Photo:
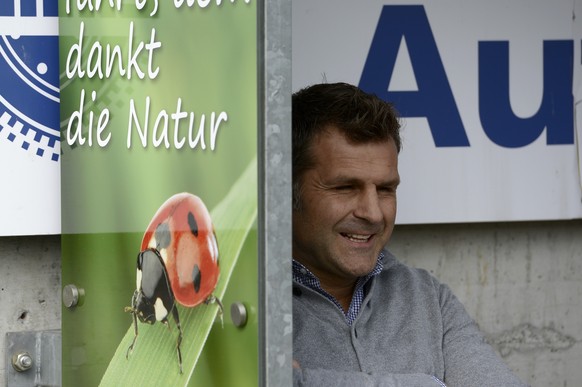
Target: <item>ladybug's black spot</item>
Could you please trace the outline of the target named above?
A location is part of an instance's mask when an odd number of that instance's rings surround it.
[[[189,212],[188,215],[188,224],[190,228],[190,230],[194,236],[198,237],[198,226],[195,218],[192,212]]]
[[[199,292],[201,283],[201,273],[198,265],[196,264],[193,269],[192,276],[192,277],[194,288],[197,294]]]
[[[158,250],[166,248],[170,245],[171,241],[171,235],[168,224],[167,222],[163,222],[158,225],[155,231],[154,238],[155,236],[157,246],[156,246]]]

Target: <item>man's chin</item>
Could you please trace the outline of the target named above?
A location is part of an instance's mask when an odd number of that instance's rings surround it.
[[[359,266],[349,268],[348,270],[351,276],[355,278],[363,277],[369,274],[375,268],[377,260],[377,258],[376,257],[373,261],[368,264],[364,265],[357,265]]]

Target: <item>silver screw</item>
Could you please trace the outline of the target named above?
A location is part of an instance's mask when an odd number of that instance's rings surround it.
[[[236,327],[242,328],[246,325],[248,316],[247,315],[247,311],[245,305],[241,302],[232,302],[230,310],[231,312],[231,319]]]
[[[12,364],[15,370],[19,372],[23,372],[28,370],[32,367],[33,361],[32,357],[27,352],[23,352],[13,356],[12,360]]]
[[[62,293],[63,304],[68,308],[71,309],[75,307],[83,304],[84,293],[84,289],[78,287],[73,284],[69,284],[64,287]]]

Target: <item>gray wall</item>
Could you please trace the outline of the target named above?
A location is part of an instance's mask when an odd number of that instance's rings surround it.
[[[53,330],[60,329],[61,311],[60,291],[61,285],[60,250],[60,236],[45,236],[0,237],[0,351],[2,358],[0,362],[0,386],[5,386],[5,340],[6,332]]]
[[[389,248],[399,259],[411,265],[425,268],[452,288],[492,343],[504,357],[510,367],[533,386],[548,387],[580,386],[582,374],[582,220],[575,221],[447,225],[397,226]],[[6,332],[56,329],[60,327],[61,310],[60,291],[60,243],[58,235],[32,237],[0,237],[0,345],[4,354],[4,337]],[[0,367],[0,385],[4,384],[4,355]]]

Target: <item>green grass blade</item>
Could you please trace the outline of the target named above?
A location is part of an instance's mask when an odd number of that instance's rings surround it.
[[[183,334],[183,339],[181,347],[183,360],[183,374],[179,374],[176,346],[177,331],[173,319],[169,318],[171,330],[158,323],[151,325],[139,323],[139,335],[133,351],[126,360],[126,352],[134,336],[133,324],[129,329],[120,343],[101,381],[100,386],[187,386],[211,329],[221,329],[220,318],[216,318],[218,310],[217,304],[203,305],[193,308],[186,308],[178,305]],[[214,295],[222,299],[245,240],[257,217],[257,164],[254,160],[225,197],[211,212],[219,245],[221,274]],[[128,312],[128,322],[132,320]]]

